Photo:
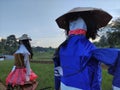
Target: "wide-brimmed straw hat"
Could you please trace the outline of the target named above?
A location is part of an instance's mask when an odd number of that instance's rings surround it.
[[[22,36],[17,39],[22,40],[32,40],[30,37],[29,38],[27,34],[23,34]]]
[[[56,19],[56,21],[59,27],[63,29],[68,30],[69,20],[70,20],[75,17],[79,15],[79,16],[84,17],[82,18],[86,21],[89,19],[94,21],[96,25],[96,29],[98,29],[107,25],[108,23],[112,18],[112,16],[110,14],[103,10],[98,8],[88,7],[76,7],[78,8],[74,8],[68,12],[61,16]]]

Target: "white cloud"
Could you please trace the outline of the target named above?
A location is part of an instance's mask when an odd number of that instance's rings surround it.
[[[60,37],[62,38],[58,37],[55,37],[57,38],[40,38],[42,39],[32,41],[31,44],[33,46],[39,46],[46,47],[50,47],[50,46],[55,48],[59,46],[65,39],[65,37]]]

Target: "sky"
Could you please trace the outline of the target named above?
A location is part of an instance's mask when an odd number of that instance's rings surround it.
[[[15,35],[17,39],[18,38],[23,34],[28,34],[32,39],[31,44],[33,45],[31,46],[53,47],[57,47],[66,39],[64,30],[59,28],[56,23],[55,20],[57,18],[67,12],[73,8],[78,7],[93,7],[100,8],[106,11],[112,15],[113,17],[113,19],[119,17],[120,15],[120,0],[0,0],[0,38],[5,38],[5,39],[10,35]]]

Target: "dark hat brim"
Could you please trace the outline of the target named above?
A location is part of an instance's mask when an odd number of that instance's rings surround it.
[[[90,18],[90,20],[96,21],[95,22],[97,26],[96,25],[97,29],[98,29],[107,25],[112,18],[112,16],[108,13],[105,11],[101,9],[89,7],[76,7],[78,8],[74,8],[68,12],[61,16],[56,19],[56,21],[59,27],[66,30],[68,29],[68,24],[70,19],[71,21],[72,17],[76,16],[80,15],[78,16],[85,17],[82,19],[86,20]],[[86,17],[88,18],[85,18]]]

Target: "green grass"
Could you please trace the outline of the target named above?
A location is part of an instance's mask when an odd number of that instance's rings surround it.
[[[103,69],[102,72],[102,90],[112,90],[112,77],[113,79],[112,75],[111,75],[107,73],[107,69]]]
[[[0,64],[0,78],[3,82],[5,85],[5,79],[12,68],[13,64],[13,60],[7,61],[8,60],[4,61],[1,61]]]
[[[31,63],[31,67],[34,72],[39,76],[37,80],[39,81],[38,90],[41,88],[48,87],[52,87],[52,89],[50,90],[53,90],[54,85],[53,84],[54,80],[53,73],[53,64],[41,64],[37,63],[39,64]]]
[[[53,64],[44,64],[36,63],[38,64],[32,63],[31,62],[31,67],[34,72],[38,75],[37,81],[39,82],[37,89],[38,90],[42,88],[49,87],[53,87],[50,89],[48,90],[53,90],[54,85],[53,81],[54,83],[53,70]],[[14,62],[12,61],[14,60],[8,60],[4,61],[1,61],[0,64],[0,77],[1,81],[5,84],[5,79],[9,73],[12,68]]]
[[[33,60],[51,60],[51,59],[53,56],[54,52],[52,51],[50,52],[38,52],[34,53]]]
[[[38,84],[37,90],[38,90],[45,87],[49,87],[49,86],[53,88],[48,90],[53,90],[54,84],[53,69],[54,65],[52,64],[45,64],[35,63],[31,63],[31,67],[34,72],[39,76],[37,79],[38,82],[39,80],[39,86]],[[0,78],[5,85],[5,79],[12,68],[13,64],[13,60],[8,60],[4,61],[1,61],[0,64]],[[110,75],[108,75],[107,70],[104,70],[103,68],[102,77],[103,75],[102,84],[102,90],[112,90],[111,86],[112,88],[112,76]]]

